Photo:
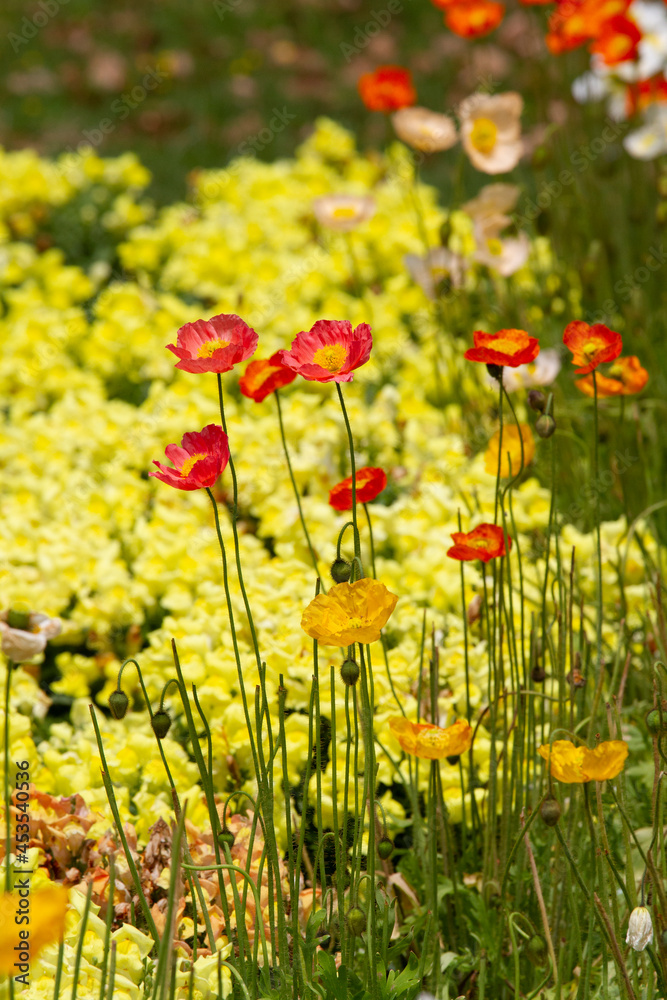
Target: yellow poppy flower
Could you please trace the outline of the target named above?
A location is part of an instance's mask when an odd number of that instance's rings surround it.
[[[521,440],[519,434],[519,430],[516,425],[510,425],[503,428],[502,441],[502,456],[500,472],[501,477],[516,475],[521,467]],[[495,476],[498,469],[498,452],[500,433],[498,430],[490,440],[489,444],[485,453],[485,471]],[[524,459],[524,466],[528,465],[533,459],[535,451],[535,441],[530,426],[526,424],[520,424],[520,430],[523,441]],[[510,456],[511,466],[511,473],[508,459],[508,451]]]
[[[470,748],[472,740],[472,728],[466,721],[461,719],[448,728],[442,728],[429,723],[413,723],[404,717],[394,717],[389,720],[389,725],[400,746],[407,753],[425,759],[438,760],[453,756],[458,756]]]
[[[619,774],[623,767],[628,754],[628,744],[624,741],[619,740],[603,742],[593,749],[582,746],[577,747],[570,740],[556,740],[551,745],[547,744],[538,748],[538,752],[550,765],[551,774],[558,780],[565,783],[584,783],[592,780],[601,781],[613,778]]]
[[[365,578],[353,583],[340,583],[331,588],[326,595],[320,594],[310,603],[303,613],[301,626],[306,633],[323,644],[343,647],[356,643],[370,643],[380,638],[381,630],[394,610],[398,597],[388,591],[385,585],[373,579]]]
[[[13,892],[0,894],[0,975],[20,975],[24,970],[15,966],[17,962],[25,967],[26,973],[40,951],[47,945],[60,940],[64,936],[66,914],[68,903],[68,892],[62,885],[50,884],[29,891],[29,895],[20,896],[27,891],[16,886]],[[29,923],[16,923],[16,917],[20,919],[23,914],[29,918]]]

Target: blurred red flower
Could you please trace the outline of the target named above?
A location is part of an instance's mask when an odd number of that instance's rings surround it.
[[[193,373],[211,372],[222,373],[229,371],[237,364],[249,358],[256,350],[258,338],[254,330],[235,314],[220,314],[208,320],[199,320],[185,325],[178,330],[176,345],[171,344],[166,347],[180,358],[174,367]]]
[[[365,503],[373,501],[384,489],[387,483],[387,476],[382,468],[364,467],[356,471],[356,498],[358,503]],[[329,504],[338,511],[352,510],[352,477],[350,476],[332,488],[329,495]]]
[[[274,357],[279,358],[282,364],[290,368],[308,380],[322,382],[350,382],[353,378],[352,371],[369,361],[372,345],[371,327],[363,322],[353,329],[349,321],[340,321],[318,320],[309,332],[301,331],[292,343],[290,350],[279,351]]]
[[[620,355],[622,348],[622,338],[618,333],[601,324],[590,325],[582,321],[574,321],[569,323],[564,332],[563,341],[565,345],[573,354],[572,363],[579,366],[575,370],[577,374],[588,374],[598,367],[601,363],[614,360]]]
[[[618,357],[606,375],[596,372],[598,396],[602,397],[623,396],[635,394],[641,391],[648,382],[649,374],[642,366],[638,357],[634,356]],[[577,387],[588,396],[594,396],[593,376],[589,374],[575,382]]]
[[[468,360],[501,366],[516,367],[533,362],[540,352],[539,340],[530,336],[526,331],[515,329],[501,330],[494,334],[477,331],[473,332],[474,347],[466,351],[464,357]]]
[[[254,360],[249,363],[244,374],[239,380],[239,387],[242,394],[256,402],[261,402],[271,393],[295,380],[296,373],[281,363],[280,352],[276,352],[267,360]]]
[[[159,472],[150,472],[149,475],[159,479],[163,482],[178,489],[189,491],[213,486],[227,465],[229,458],[228,439],[221,426],[209,424],[200,432],[189,432],[184,435],[180,446],[170,443],[165,450],[166,457],[173,463],[174,469],[157,462],[152,463],[158,467]]]
[[[448,550],[447,555],[452,558],[462,561],[471,561],[479,559],[486,563],[492,559],[506,555],[503,530],[502,526],[484,523],[467,533],[459,532],[452,533],[453,546]],[[511,550],[511,539],[508,535],[508,546]]]
[[[624,15],[616,15],[606,22],[600,35],[589,48],[591,52],[602,57],[606,66],[613,66],[625,61],[633,60],[638,57],[638,45],[642,38],[642,33],[634,21]]]
[[[372,111],[392,112],[411,105],[415,104],[417,97],[410,71],[400,66],[392,65],[379,66],[375,71],[362,75],[358,82],[358,89],[365,106]]]

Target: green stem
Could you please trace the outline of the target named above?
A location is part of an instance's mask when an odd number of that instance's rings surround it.
[[[337,390],[347,433],[350,455],[352,486],[352,512],[355,556],[358,558],[361,566],[361,554],[359,530],[357,521],[356,480],[356,468],[353,437],[341,387],[339,383],[336,383]]]
[[[597,641],[596,649],[597,659],[597,669],[602,672],[602,619],[603,597],[601,543],[601,523],[599,477],[599,438],[598,415],[598,391],[595,368],[592,373],[593,378],[594,398],[594,484],[596,500],[596,521],[597,555]]]

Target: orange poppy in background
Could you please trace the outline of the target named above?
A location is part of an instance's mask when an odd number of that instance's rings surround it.
[[[443,6],[445,11],[445,24],[452,32],[461,37],[468,38],[482,37],[497,28],[505,15],[505,5],[494,0],[475,0],[471,2],[449,3],[445,5],[439,3],[435,6]]]
[[[404,717],[394,717],[389,720],[389,726],[404,752],[423,759],[438,760],[453,756],[458,756],[470,749],[472,741],[472,727],[464,720],[459,720],[451,726],[444,728],[428,723],[413,723]]]
[[[358,89],[365,106],[372,111],[392,112],[415,104],[417,97],[410,71],[401,66],[393,65],[379,66],[375,71],[362,75],[358,82]]]
[[[263,401],[269,394],[282,387],[289,384],[296,379],[296,372],[282,364],[279,352],[275,352],[268,360],[254,360],[249,363],[244,374],[239,380],[239,389],[243,395],[257,402]]]
[[[375,499],[385,488],[387,484],[387,476],[382,468],[364,467],[356,471],[356,500],[360,503],[368,503]],[[353,501],[352,494],[352,477],[350,476],[332,488],[329,495],[329,504],[335,509],[341,511],[351,510]]]
[[[599,364],[614,360],[620,355],[623,346],[621,335],[602,324],[590,325],[582,321],[574,321],[569,323],[564,332],[563,341],[565,345],[573,354],[572,363],[581,367],[575,368],[576,374],[588,374],[597,368]]]
[[[465,359],[478,362],[500,366],[517,367],[524,364],[528,364],[535,360],[540,351],[539,340],[530,336],[526,331],[515,329],[505,329],[493,334],[477,331],[473,333],[474,347],[467,350],[464,355]]]
[[[596,372],[597,392],[600,397],[625,396],[639,393],[648,382],[649,374],[643,367],[636,356],[618,357],[606,375]],[[593,375],[588,375],[575,382],[576,386],[588,396],[594,397]]]
[[[512,425],[505,427],[502,434],[502,455],[500,465],[500,473],[501,477],[516,475],[521,467],[522,447],[523,441],[523,456],[524,466],[530,465],[535,453],[535,440],[529,425],[523,423],[518,426]],[[500,429],[491,438],[484,456],[485,462],[485,471],[490,474],[497,475],[499,454]]]
[[[633,60],[638,57],[638,45],[642,38],[642,33],[635,22],[624,15],[616,15],[606,23],[600,35],[589,48],[591,52],[601,56],[606,66],[613,66],[625,61]]]
[[[628,754],[628,743],[620,740],[603,742],[593,749],[582,746],[575,746],[570,740],[557,740],[550,744],[539,746],[537,753],[549,763],[551,774],[559,781],[566,783],[583,783],[593,780],[602,781],[616,777],[623,768]]]
[[[452,533],[453,546],[446,552],[449,557],[462,561],[473,561],[479,559],[486,563],[493,559],[506,555],[503,527],[488,523],[484,523],[469,532],[456,532]],[[511,539],[508,535],[508,546],[511,550]]]
[[[549,31],[545,40],[551,54],[560,54],[597,38],[602,34],[607,23],[617,16],[625,14],[632,0],[561,0],[549,20]]]

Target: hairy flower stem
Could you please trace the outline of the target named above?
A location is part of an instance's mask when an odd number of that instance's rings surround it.
[[[598,391],[595,368],[592,373],[594,394],[594,450],[593,454],[594,460],[594,482],[596,501],[595,507],[597,554],[597,617],[596,644],[596,666],[598,671],[602,673],[602,626],[603,604],[602,564],[601,547],[601,511],[599,481],[599,437],[598,414]],[[594,724],[594,718],[590,721]]]
[[[357,519],[356,480],[356,467],[353,437],[342,391],[340,384],[336,382],[336,386],[347,433],[349,446],[352,484],[352,512],[355,555],[359,560],[361,566],[361,555],[360,538]]]
[[[377,923],[375,889],[376,856],[375,799],[376,774],[373,721],[374,707],[369,683],[370,667],[370,650],[368,650],[369,660],[367,667],[364,645],[360,644],[360,664],[362,729],[364,744],[364,757],[365,785],[369,806],[369,821],[367,867],[370,885],[369,892],[369,926],[367,940],[369,955],[371,978],[370,988],[371,1000],[375,1000],[378,994],[377,959]],[[359,836],[363,836],[363,827]]]

